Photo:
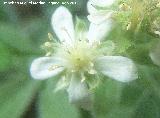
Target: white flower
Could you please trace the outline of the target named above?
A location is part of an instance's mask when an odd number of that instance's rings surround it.
[[[112,27],[113,21],[112,19],[113,11],[106,8],[110,6],[114,3],[115,0],[89,0],[87,4],[88,12],[89,12],[88,19],[91,23],[91,26],[94,27],[100,27],[96,25],[101,25],[105,28],[105,32],[103,32],[107,35],[110,31]],[[100,7],[99,9],[96,7]]]
[[[54,30],[56,34],[59,39],[59,43],[54,42],[55,50],[51,56],[45,57],[41,57],[34,60],[31,66],[30,70],[31,74],[34,79],[41,79],[41,80],[56,76],[57,75],[62,76],[57,84],[56,90],[63,89],[61,88],[66,88],[69,95],[69,99],[71,103],[74,103],[79,106],[85,109],[90,109],[91,103],[91,93],[88,84],[89,76],[98,76],[98,73],[101,73],[113,79],[123,82],[128,82],[137,78],[136,69],[134,64],[132,60],[125,57],[119,56],[107,56],[108,52],[112,51],[114,45],[111,41],[105,42],[111,44],[110,48],[104,47],[100,40],[104,37],[106,29],[104,25],[99,25],[95,27],[91,25],[88,32],[88,35],[84,36],[85,32],[80,40],[79,37],[76,37],[77,32],[75,33],[72,17],[71,13],[64,7],[60,6],[54,13],[52,17],[52,25]]]

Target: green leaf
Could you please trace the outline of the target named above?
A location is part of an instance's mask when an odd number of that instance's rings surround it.
[[[136,94],[134,95],[136,96],[140,96],[139,98],[136,102],[135,100],[135,108],[133,118],[137,117],[140,118],[159,118],[160,116],[160,112],[159,114],[160,108],[160,100],[159,102],[160,95],[159,89],[160,90],[159,84],[160,86],[159,75],[160,77],[159,72],[160,70],[156,67],[152,66],[148,66],[140,65],[138,67],[139,71],[139,75],[140,79],[139,84],[137,87],[139,88],[143,88],[140,90],[143,90],[140,95],[139,92],[133,91],[132,93]]]
[[[98,49],[99,47],[99,52],[100,52],[106,55],[113,55],[114,53],[115,48],[115,44],[110,40],[107,40],[103,42],[99,45]]]
[[[1,23],[0,32],[0,38],[1,42],[5,44],[6,45],[11,49],[12,49],[12,51],[16,52],[20,52],[28,54],[28,53],[32,53],[37,50],[38,48],[38,46],[36,50],[36,48],[33,42],[31,42],[31,39],[30,41],[29,36],[24,33],[20,27],[12,24]]]
[[[11,56],[9,51],[7,47],[5,46],[4,45],[4,44],[0,42],[0,73],[2,70],[2,72],[8,69],[11,64],[11,60],[10,62],[11,59]]]
[[[9,80],[3,85],[0,86],[0,118],[20,118],[24,111],[25,111],[27,107],[30,103],[37,90],[38,86],[39,88],[39,83],[38,83],[34,81],[27,80],[27,81],[16,79],[12,78],[14,79]]]
[[[132,118],[134,110],[133,112],[134,109],[131,107],[127,107],[117,106],[119,107],[115,107],[115,108],[110,111],[112,112],[109,112],[107,116],[109,117],[107,118]],[[104,118],[105,118],[105,117],[104,116]]]
[[[63,92],[65,91],[59,91],[55,93],[54,90],[55,87],[55,83],[51,79],[47,81],[46,85],[41,92],[39,98],[39,110],[40,118],[78,118],[79,116],[75,107],[69,103],[68,98],[66,93]]]
[[[160,109],[160,103],[159,98],[157,98],[155,94],[152,93],[154,92],[149,92],[147,91],[146,93],[146,90],[137,104],[137,107],[135,111],[135,115],[132,117],[134,118],[138,116],[138,118],[159,118],[160,116],[160,111],[159,113]]]
[[[123,54],[133,45],[133,41],[128,35],[127,31],[121,29],[121,26],[117,24],[116,28],[115,26],[114,28],[110,33],[107,39],[106,40],[110,39],[111,40],[115,43],[115,53],[118,54]]]
[[[138,79],[129,83],[124,83],[124,87],[123,85],[122,90],[120,101],[121,99],[120,105],[127,108],[130,107],[135,107],[135,103],[138,101],[141,96],[144,90],[144,87],[142,86],[141,85],[139,78]],[[136,92],[136,96],[135,94]]]
[[[96,115],[97,118],[104,118],[108,117],[108,114],[114,109],[115,109],[120,102],[121,91],[121,87],[122,87],[121,83],[118,82],[111,79],[109,79],[107,80],[100,85],[97,89],[95,93],[95,98],[94,111]]]

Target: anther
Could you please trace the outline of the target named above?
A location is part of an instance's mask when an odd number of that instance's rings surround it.
[[[154,31],[154,33],[160,36],[160,31]]]
[[[52,47],[52,43],[50,42],[46,42],[43,44],[47,47]]]
[[[83,73],[81,73],[81,83],[85,81],[86,79]]]
[[[90,63],[90,66],[93,67],[94,67],[94,65],[91,61]]]
[[[71,52],[69,50],[65,51],[69,54],[71,54]]]
[[[122,3],[119,7],[120,10],[126,11],[130,9],[131,9],[131,7],[125,3]]]
[[[76,70],[71,70],[72,73],[76,72]]]
[[[51,33],[48,33],[48,36],[49,40],[53,40],[54,39]]]
[[[60,28],[65,31],[70,39],[72,40],[72,38],[69,33],[65,27]]]
[[[126,29],[129,30],[131,27],[131,23],[130,21],[127,25]]]
[[[90,74],[96,74],[98,72],[96,70],[92,69],[91,69],[87,72]]]
[[[159,3],[155,6],[159,8],[160,8],[160,0]]]
[[[51,56],[53,54],[51,52],[47,52],[45,56]]]

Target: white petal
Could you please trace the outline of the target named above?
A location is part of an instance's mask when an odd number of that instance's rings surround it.
[[[42,79],[40,80],[46,79],[50,77],[56,76],[58,74],[64,70],[64,67],[61,66],[62,62],[60,59],[58,59],[50,57],[41,57],[39,58],[34,60],[31,65],[30,70],[31,76],[35,79]]]
[[[70,83],[69,88],[68,87],[67,91],[69,95],[69,101],[74,104],[84,109],[89,110],[91,107],[92,106],[91,93],[89,92],[87,84],[85,82],[81,82],[81,79],[74,76],[73,76]]]
[[[56,34],[60,40],[62,42],[70,44],[73,42],[74,38],[74,27],[73,23],[72,16],[68,9],[62,6],[61,6],[59,7],[58,7],[52,16],[51,22],[52,24],[52,26]]]
[[[89,21],[95,24],[99,24],[103,22],[105,22],[105,19],[107,21],[108,19],[109,21],[112,16],[113,12],[111,11],[99,11],[101,12],[94,13],[90,15],[87,16],[89,17],[87,17]]]
[[[92,14],[98,12],[98,10],[94,8],[96,7],[93,6],[93,4],[92,0],[89,0],[87,4],[87,8],[89,13]]]
[[[95,63],[96,69],[97,69],[103,73],[105,75],[119,81],[124,82],[128,82],[138,78],[137,73],[136,68],[132,60],[128,58],[120,56],[103,56],[105,57],[101,57],[97,58],[96,62]]]
[[[154,63],[155,64],[159,66],[160,66],[160,41],[150,53],[150,56],[152,60]]]
[[[104,37],[108,35],[111,30],[112,22],[112,20],[108,20],[98,25],[91,23],[89,28],[88,37],[89,42],[93,43],[94,42],[102,40]]]
[[[102,7],[106,7],[111,5],[116,1],[114,0],[91,0],[91,2],[95,5]]]

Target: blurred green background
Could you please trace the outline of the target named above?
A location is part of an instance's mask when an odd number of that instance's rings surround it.
[[[32,79],[29,72],[31,61],[36,58],[44,55],[45,53],[40,47],[48,38],[47,36],[48,32],[54,33],[53,32],[50,21],[53,11],[59,6],[57,5],[10,5],[4,5],[2,0],[0,3],[0,118],[79,118],[81,117],[86,118],[90,116],[85,115],[81,115],[81,111],[78,110],[75,106],[68,103],[67,93],[65,91],[61,91],[57,93],[54,93],[54,86],[56,82],[55,78],[43,81],[37,81]],[[128,56],[132,57],[137,64],[139,75],[139,79],[133,82],[125,84],[109,79],[104,79],[98,88],[95,89],[95,98],[94,107],[93,111],[97,118],[160,118],[160,68],[152,64],[152,62],[143,56],[148,54],[145,49],[149,46],[142,43],[135,48],[137,52],[129,51]],[[70,1],[75,1],[78,3],[75,5],[66,5],[70,10],[74,16],[78,16],[85,19],[88,13],[86,8],[87,0],[67,0]],[[110,38],[122,37],[125,33],[112,32]],[[123,49],[123,45],[119,48]],[[142,50],[139,53],[138,50]]]

